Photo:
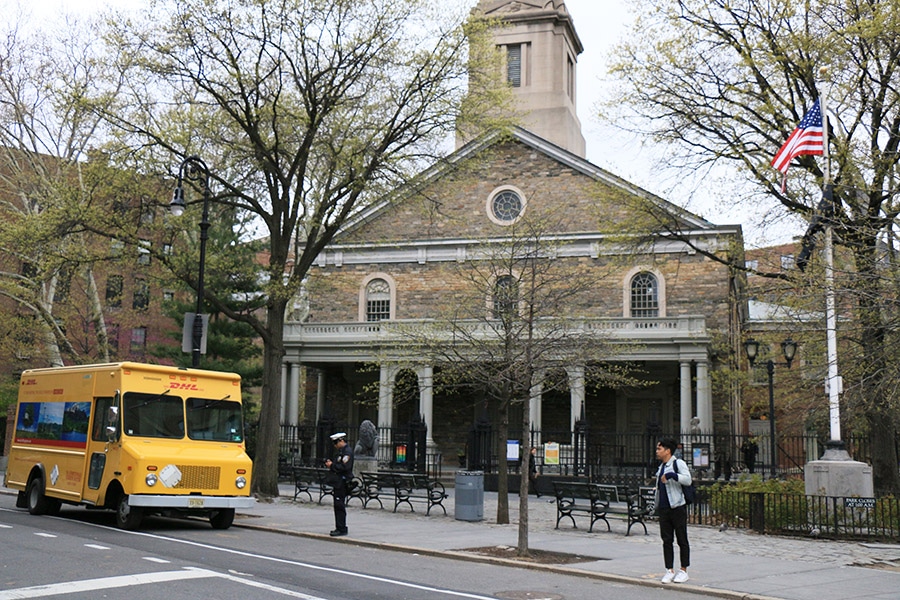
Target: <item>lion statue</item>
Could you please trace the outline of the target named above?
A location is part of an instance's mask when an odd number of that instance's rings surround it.
[[[369,420],[365,420],[360,424],[359,431],[358,440],[354,448],[354,455],[357,457],[375,457],[377,442],[377,427]]]

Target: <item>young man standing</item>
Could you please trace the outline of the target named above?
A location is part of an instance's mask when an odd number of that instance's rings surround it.
[[[661,463],[656,476],[656,507],[659,521],[660,533],[663,543],[663,549],[666,572],[661,581],[665,584],[673,582],[682,583],[689,580],[687,569],[690,563],[690,552],[687,533],[687,508],[682,487],[691,485],[692,479],[689,468],[684,461],[673,456],[678,444],[672,439],[663,439],[658,442],[656,449],[656,456]],[[677,574],[674,570],[674,548],[673,543],[676,538],[680,553],[680,569]]]
[[[346,433],[337,433],[330,436],[335,448],[334,460],[326,459],[325,466],[335,475],[333,489],[333,502],[335,521],[335,529],[329,533],[334,537],[347,535],[348,531],[346,520],[346,496],[348,492],[347,483],[353,476],[353,453],[347,443]]]

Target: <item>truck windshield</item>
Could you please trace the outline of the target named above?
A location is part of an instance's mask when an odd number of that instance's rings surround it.
[[[125,434],[131,436],[180,439],[184,437],[184,403],[183,398],[166,393],[160,394],[149,394],[130,392],[125,392],[123,399],[123,429]]]
[[[235,442],[241,442],[243,438],[243,433],[241,413],[241,406],[239,402],[222,399],[188,398],[187,403],[187,415],[188,437],[195,440],[205,440]]]

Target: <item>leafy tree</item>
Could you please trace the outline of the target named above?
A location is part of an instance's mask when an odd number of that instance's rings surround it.
[[[406,176],[441,154],[446,136],[455,129],[466,90],[467,39],[484,39],[485,26],[466,22],[466,13],[424,0],[288,0],[270,1],[189,0],[173,4],[157,4],[143,19],[115,20],[107,34],[131,101],[104,114],[123,131],[123,148],[137,153],[144,169],[196,153],[212,166],[213,200],[252,216],[267,245],[264,260],[265,279],[260,291],[261,311],[235,310],[218,290],[207,290],[210,306],[230,318],[249,323],[264,342],[264,381],[253,487],[255,492],[276,495],[283,333],[286,312],[314,261],[346,219],[397,186]],[[485,108],[474,93],[465,105],[472,115]],[[478,127],[478,118],[461,120],[469,127]]]
[[[684,169],[709,169],[719,165],[730,167],[734,186],[726,201],[775,202],[785,210],[811,221],[816,216],[826,218],[834,228],[836,248],[852,257],[852,267],[839,294],[838,305],[852,307],[854,320],[840,323],[845,404],[864,416],[873,442],[873,473],[878,490],[900,492],[895,441],[898,422],[898,381],[896,243],[893,230],[898,208],[897,180],[900,173],[900,89],[897,85],[900,53],[900,3],[896,0],[824,0],[755,2],[751,0],[642,0],[635,5],[639,15],[631,36],[618,48],[613,73],[622,84],[608,106],[608,115],[630,120],[635,128],[670,146],[671,165]],[[825,162],[808,155],[795,160],[787,192],[781,192],[781,175],[768,165],[773,155],[815,101],[821,97],[830,88],[831,140],[831,175],[834,186],[834,207],[820,207]],[[821,290],[821,283],[796,274],[790,285],[794,289]]]

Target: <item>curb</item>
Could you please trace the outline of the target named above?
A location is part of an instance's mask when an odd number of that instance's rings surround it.
[[[736,600],[783,600],[775,597],[711,588],[688,584],[667,585],[657,581],[628,576],[582,570],[576,568],[525,562],[502,558],[485,556],[458,551],[439,550],[343,537],[332,537],[326,534],[287,530],[269,526],[240,523],[235,522],[232,527],[275,533],[290,536],[326,541],[371,548],[385,549],[391,551],[443,558],[447,559],[540,571],[630,585],[636,585],[657,589],[675,589],[699,595]]]

